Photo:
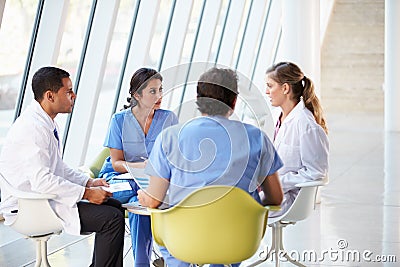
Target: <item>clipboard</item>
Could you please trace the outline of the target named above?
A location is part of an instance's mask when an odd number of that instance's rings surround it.
[[[130,167],[127,163],[125,163],[125,167],[129,174],[129,178],[134,179],[134,180],[138,186],[142,189],[146,189],[149,185],[149,182],[150,176],[144,173],[144,169],[142,168],[134,168]]]

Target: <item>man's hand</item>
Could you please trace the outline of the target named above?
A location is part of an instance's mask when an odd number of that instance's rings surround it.
[[[98,178],[94,179],[89,179],[86,185],[86,187],[93,187],[104,186],[109,187],[109,185],[105,180],[104,178]]]
[[[161,205],[162,201],[160,201],[155,198],[154,198],[148,194],[149,193],[144,190],[138,190],[137,192],[138,196],[138,200],[141,205],[145,207],[156,208]]]
[[[85,199],[94,204],[101,204],[106,201],[107,201],[108,198],[112,196],[112,192],[108,192],[99,187],[92,187],[88,188],[88,186],[85,190],[83,197],[83,199]]]

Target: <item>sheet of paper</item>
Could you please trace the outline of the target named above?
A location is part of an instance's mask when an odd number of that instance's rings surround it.
[[[112,177],[114,178],[112,179],[116,179],[127,180],[133,179],[133,178],[129,172],[125,173]]]
[[[104,190],[112,193],[122,191],[128,190],[132,190],[132,188],[129,183],[130,182],[121,182],[123,183],[118,183],[110,184],[110,186],[108,187],[102,187]]]

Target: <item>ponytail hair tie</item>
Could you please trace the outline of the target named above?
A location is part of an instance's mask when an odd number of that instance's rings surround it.
[[[305,86],[305,82],[306,84],[307,77],[304,75],[301,81],[302,81],[302,85],[304,89]]]

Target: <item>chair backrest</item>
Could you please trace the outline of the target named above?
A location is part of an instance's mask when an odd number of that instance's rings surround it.
[[[110,149],[106,147],[107,148],[103,148],[90,165],[89,167],[92,172],[94,176],[93,178],[98,177],[100,171],[106,158],[109,156],[110,156]]]
[[[6,180],[2,174],[0,174],[0,183],[2,190],[6,190],[14,197],[18,198],[18,211],[16,220],[10,225],[14,230],[29,237],[39,236],[59,232],[62,230],[61,220],[56,215],[49,204],[48,200],[55,197],[55,195],[26,192],[16,189]]]
[[[268,209],[257,202],[246,192],[239,188],[227,186],[209,186],[196,190],[175,206],[166,210],[150,209],[153,237],[158,244],[166,247],[175,258],[187,262],[199,264],[226,264],[240,262],[252,256],[257,250],[264,234],[267,221]]]
[[[323,181],[324,182],[315,182],[303,183],[297,196],[293,203],[286,213],[281,217],[280,221],[291,222],[295,222],[303,220],[307,218],[311,213],[314,210],[316,198],[316,194],[318,186],[322,186],[327,182]]]

